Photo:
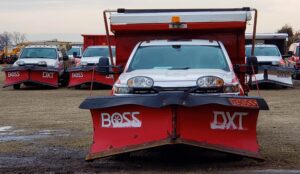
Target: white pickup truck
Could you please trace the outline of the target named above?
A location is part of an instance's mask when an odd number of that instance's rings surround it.
[[[154,93],[162,91],[190,91],[191,93],[216,94],[232,94],[237,95],[244,92],[233,70],[231,62],[226,50],[221,42],[209,40],[180,40],[176,41],[166,40],[153,40],[138,43],[130,56],[123,73],[120,76],[118,81],[114,84],[113,91],[113,95],[120,95]]]

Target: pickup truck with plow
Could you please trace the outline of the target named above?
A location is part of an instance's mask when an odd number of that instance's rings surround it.
[[[6,67],[1,70],[5,72],[5,77],[4,87],[13,86],[14,89],[20,89],[21,84],[30,85],[40,85],[57,88],[59,87],[60,82],[64,83],[65,78],[64,77],[65,69],[63,65],[63,58],[68,59],[68,57],[63,57],[62,52],[55,46],[36,45],[27,46],[22,49],[19,59],[10,67]]]
[[[256,128],[259,111],[269,109],[265,100],[260,97],[248,96],[249,89],[245,77],[258,72],[257,57],[248,57],[245,65],[245,34],[246,24],[251,18],[251,12],[255,14],[254,39],[256,27],[256,10],[249,8],[238,8],[236,9],[130,9],[107,10],[103,12],[107,37],[109,33],[108,14],[110,21],[110,30],[114,33],[116,48],[116,62],[113,66],[108,63],[113,62],[112,49],[109,43],[110,57],[99,59],[99,71],[105,75],[114,75],[115,82],[112,91],[112,96],[101,97],[97,96],[89,97],[81,104],[79,108],[91,110],[93,124],[93,142],[86,160],[91,160],[108,156],[121,154],[146,149],[180,144],[218,151],[258,159],[262,159],[256,137]],[[255,51],[253,46],[252,55]]]

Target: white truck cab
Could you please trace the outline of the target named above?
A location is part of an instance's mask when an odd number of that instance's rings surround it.
[[[209,40],[180,40],[176,41],[168,40],[152,40],[138,43],[132,52],[126,65],[124,71],[114,85],[113,90],[113,95],[122,95],[143,94],[147,93],[152,94],[161,91],[190,91],[191,93],[206,94],[232,94],[237,95],[242,92],[242,88],[232,68],[232,64],[225,48],[221,42]]]
[[[256,56],[259,64],[264,65],[284,65],[284,60],[283,62],[282,56],[277,46],[272,44],[256,44],[255,47],[254,56]],[[246,45],[246,57],[250,57],[251,55],[251,53],[252,45]]]
[[[100,58],[103,57],[109,57],[109,50],[108,46],[90,46],[86,48],[81,59],[80,65],[84,66],[89,65],[94,65],[98,63]],[[116,47],[112,46],[112,50],[114,59],[115,62],[115,48]]]
[[[63,56],[61,52],[58,48],[57,46],[37,45],[31,45],[33,46],[28,46],[22,49],[19,59],[12,65],[15,66],[22,66],[26,65],[41,66],[56,68],[60,70],[59,74],[62,75],[64,70],[63,67]]]

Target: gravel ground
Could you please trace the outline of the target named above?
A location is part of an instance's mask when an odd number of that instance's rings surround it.
[[[300,115],[298,109],[300,105],[300,87],[289,89],[260,90],[261,95],[267,100],[271,111],[261,111],[258,122],[258,136],[261,152],[266,161],[260,162],[250,159],[237,160],[219,153],[201,150],[179,151],[172,151],[161,150],[133,153],[128,157],[121,158],[111,157],[90,162],[85,162],[84,159],[92,139],[92,125],[89,111],[78,109],[79,104],[89,95],[89,90],[79,90],[62,88],[56,89],[27,88],[16,91],[11,88],[0,88],[0,173],[9,172],[13,173],[17,172],[21,173],[62,172],[71,173],[78,172],[89,173],[106,172],[125,173],[142,172],[146,173],[161,172],[219,173],[288,173],[300,173]],[[108,95],[110,90],[95,90],[92,95]],[[0,85],[2,86],[4,75],[1,71],[0,76]],[[257,95],[256,91],[252,91],[251,95]],[[298,87],[300,82],[295,82]]]

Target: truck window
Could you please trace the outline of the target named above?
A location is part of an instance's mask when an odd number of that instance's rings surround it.
[[[71,48],[67,53],[67,55],[73,55],[73,52],[76,52],[78,56],[79,54],[80,56],[80,48]]]
[[[136,52],[128,68],[128,72],[129,71],[140,69],[220,69],[224,70],[229,71],[229,68],[225,57],[220,47],[216,46],[192,45],[167,45],[159,46],[149,46],[139,47]]]
[[[83,57],[109,57],[109,51],[108,47],[104,47],[102,48],[87,48],[83,55]],[[113,54],[113,57],[115,57],[115,49],[113,46],[112,50]]]
[[[56,59],[57,57],[57,52],[55,48],[24,48],[21,55],[20,54],[20,58],[39,58]]]
[[[264,47],[258,46],[260,47],[255,47],[254,56],[280,56],[279,50],[275,47]],[[251,48],[253,47],[246,47],[246,56],[249,57],[251,56]]]

